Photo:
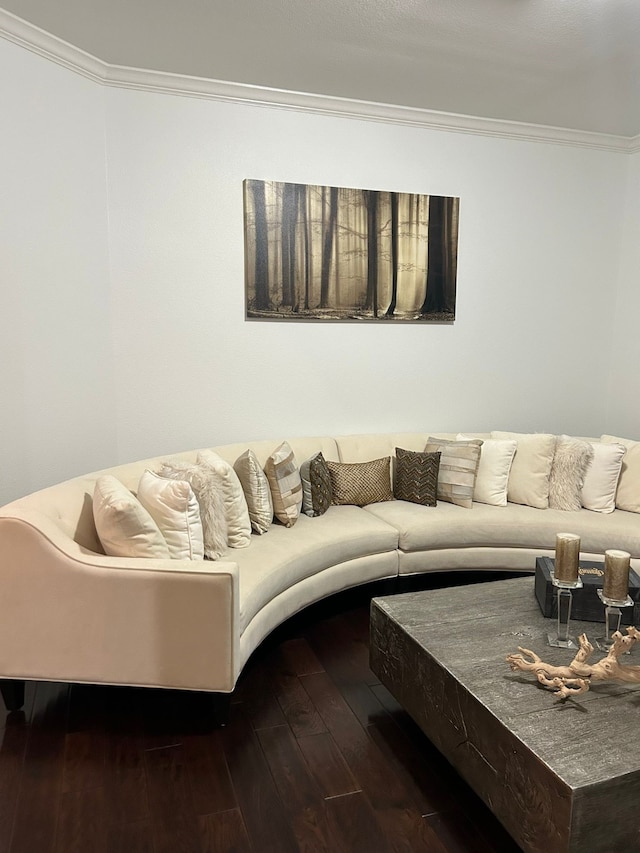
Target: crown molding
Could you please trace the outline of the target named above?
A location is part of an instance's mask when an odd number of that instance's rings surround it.
[[[629,137],[435,111],[410,107],[278,89],[109,64],[63,40],[0,8],[0,36],[22,47],[95,82],[111,87],[244,104],[329,116],[371,121],[513,140],[549,143],[627,153],[640,150],[640,136]]]
[[[74,72],[100,83],[105,83],[109,66],[101,60],[61,39],[10,13],[4,9],[0,8],[0,36],[28,50],[52,61]]]

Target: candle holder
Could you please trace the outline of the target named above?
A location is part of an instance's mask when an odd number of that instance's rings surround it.
[[[547,633],[547,642],[549,646],[572,649],[577,649],[578,645],[574,637],[570,635],[569,631],[572,603],[572,590],[582,588],[584,584],[579,576],[576,580],[570,581],[556,579],[553,569],[550,573],[552,584],[556,587],[557,601],[557,631]]]
[[[635,605],[633,600],[628,594],[624,600],[613,599],[605,596],[602,590],[598,589],[597,594],[605,606],[605,636],[596,638],[596,645],[599,650],[608,652],[614,643],[613,636],[615,632],[619,631],[621,622],[621,608]]]

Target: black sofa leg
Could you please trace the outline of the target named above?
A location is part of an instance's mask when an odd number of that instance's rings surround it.
[[[25,693],[25,682],[22,680],[4,679],[0,679],[0,691],[7,711],[16,711],[21,709],[24,705]]]
[[[212,693],[211,697],[213,714],[216,724],[222,727],[226,726],[229,722],[231,701],[232,694],[228,693]]]

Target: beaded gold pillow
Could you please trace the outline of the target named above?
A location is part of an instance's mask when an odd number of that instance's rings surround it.
[[[385,457],[362,463],[344,463],[330,462],[326,463],[330,475],[333,494],[332,501],[333,505],[344,505],[348,504],[360,506],[383,501],[393,500],[390,475],[390,457]]]

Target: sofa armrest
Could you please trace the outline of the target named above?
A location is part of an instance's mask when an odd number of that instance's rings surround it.
[[[148,560],[105,556],[86,550],[69,538],[48,517],[22,512],[11,517],[0,515],[0,677],[152,686],[230,692],[239,673],[239,630],[238,569],[235,562]]]

